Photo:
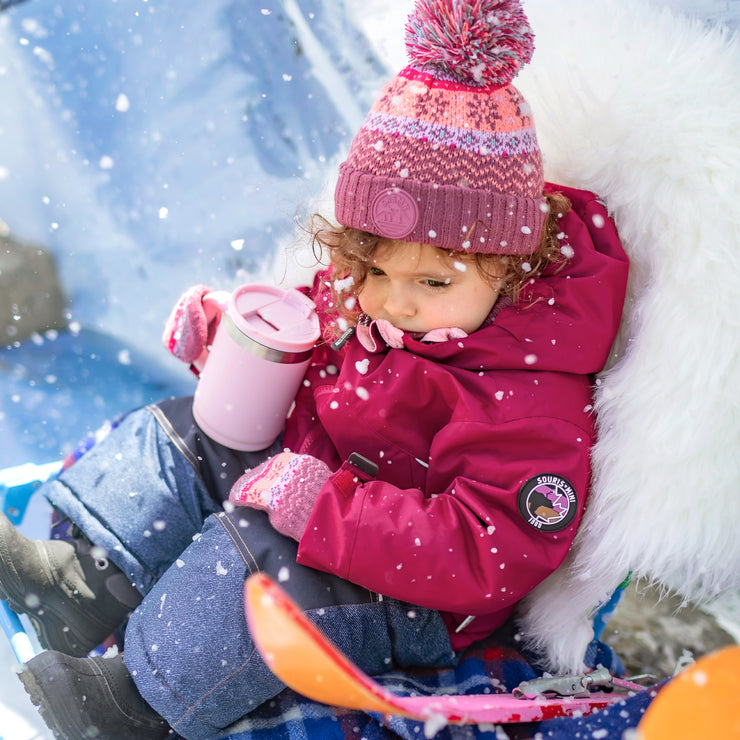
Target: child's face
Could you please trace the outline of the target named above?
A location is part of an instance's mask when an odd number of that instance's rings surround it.
[[[361,308],[372,320],[384,319],[415,338],[420,338],[432,329],[458,327],[469,334],[479,328],[490,312],[499,294],[499,284],[485,278],[479,272],[472,257],[464,254],[450,258],[447,251],[428,245],[383,239],[374,252],[367,276],[358,297]]]

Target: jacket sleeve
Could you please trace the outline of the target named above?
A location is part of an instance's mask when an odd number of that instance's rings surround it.
[[[349,489],[344,483],[342,469],[331,478],[319,495],[299,545],[299,562],[331,573],[385,595],[437,610],[474,615],[486,614],[512,606],[557,567],[567,553],[581,516],[589,481],[589,448],[592,440],[589,431],[561,419],[542,418],[513,420],[495,427],[477,422],[453,423],[435,435],[425,489],[400,489],[378,479],[364,481],[357,479]],[[571,521],[559,529],[544,530],[532,525],[520,510],[520,501],[529,481],[547,475],[569,482],[575,494]]]

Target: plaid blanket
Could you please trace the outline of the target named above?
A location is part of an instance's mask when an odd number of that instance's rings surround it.
[[[537,723],[497,726],[491,725],[439,726],[399,717],[390,717],[322,705],[287,689],[240,721],[219,737],[223,740],[415,740],[434,737],[438,740],[521,740],[535,737],[539,740],[563,740],[567,738],[622,738],[624,732],[636,726],[658,689],[647,690],[619,701],[609,708],[588,717],[555,719]],[[469,649],[455,668],[414,673],[389,673],[375,679],[387,689],[402,695],[476,694],[512,691],[520,682],[538,677],[541,673],[514,647],[498,643],[493,639]],[[595,640],[589,648],[588,662],[592,667],[603,665],[615,674],[622,671],[621,663],[611,649]]]

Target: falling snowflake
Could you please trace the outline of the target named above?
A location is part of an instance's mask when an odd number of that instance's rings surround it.
[[[333,288],[335,292],[340,293],[344,292],[351,289],[355,282],[353,276],[349,276],[342,279],[337,279],[333,281]]]
[[[130,102],[128,96],[123,93],[119,93],[116,100],[115,105],[115,109],[119,112],[127,112],[130,108]]]

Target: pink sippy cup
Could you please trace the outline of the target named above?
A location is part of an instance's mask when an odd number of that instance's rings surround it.
[[[194,363],[201,371],[193,403],[193,414],[198,425],[209,437],[226,446],[238,450],[261,450],[271,445],[279,435],[310,360],[313,348],[320,334],[315,304],[299,290],[291,289],[286,291],[276,287],[263,285],[242,285],[232,293],[216,292],[205,295],[204,304],[207,312],[221,312],[222,316],[211,347]]]

